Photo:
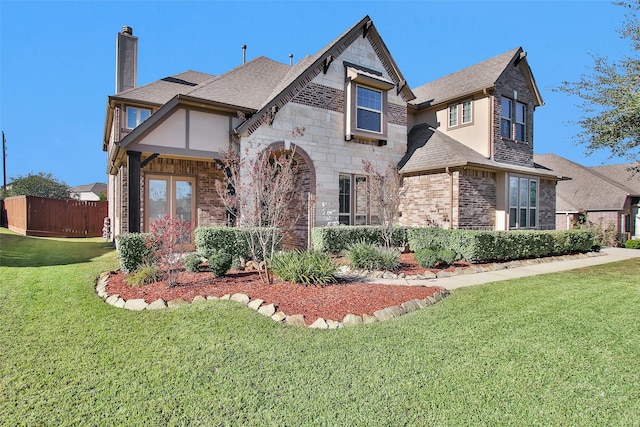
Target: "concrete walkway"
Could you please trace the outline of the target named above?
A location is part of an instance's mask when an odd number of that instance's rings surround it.
[[[616,262],[640,257],[640,250],[636,249],[614,248],[602,248],[603,255],[570,260],[551,262],[493,271],[470,274],[466,274],[450,277],[420,280],[392,279],[365,279],[370,283],[392,284],[410,286],[439,286],[449,290],[476,285],[536,275],[565,271],[580,268]],[[637,274],[640,278],[640,270]]]

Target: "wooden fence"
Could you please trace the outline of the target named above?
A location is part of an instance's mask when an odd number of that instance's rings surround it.
[[[83,201],[72,199],[58,199],[29,196],[16,196],[4,199],[4,215],[7,228],[13,231],[24,235],[46,237],[101,237],[104,219],[108,214],[108,201]]]

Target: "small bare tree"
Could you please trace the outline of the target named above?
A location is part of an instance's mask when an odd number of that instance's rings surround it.
[[[250,157],[247,148],[243,159],[231,150],[226,153],[221,161],[225,174],[225,180],[216,180],[216,190],[228,211],[236,217],[236,225],[246,228],[247,241],[251,254],[256,261],[264,261],[264,274],[259,268],[261,279],[266,283],[271,283],[269,263],[285,234],[293,229],[302,214],[303,196],[301,189],[297,182],[298,168],[294,160],[295,146],[292,150],[274,151],[269,148],[261,151],[254,157]]]
[[[396,167],[392,164],[388,163],[385,168],[376,168],[370,160],[362,160],[364,171],[367,181],[367,189],[371,212],[371,216],[378,215],[382,236],[386,247],[391,248],[393,240],[394,227],[399,216],[400,205],[405,191],[402,185],[402,179]]]
[[[173,287],[177,285],[177,267],[181,262],[180,253],[185,251],[191,244],[193,228],[192,224],[188,221],[183,221],[177,218],[174,218],[169,215],[166,215],[162,218],[157,219],[151,223],[150,228],[151,238],[148,243],[151,249],[155,250],[155,257],[160,265],[166,272],[169,287]]]

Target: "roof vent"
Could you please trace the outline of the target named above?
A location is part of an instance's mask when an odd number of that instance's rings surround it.
[[[290,66],[294,65],[293,64],[293,54],[291,53],[289,54],[289,58]]]
[[[246,54],[247,46],[245,43],[242,47],[242,52],[243,50],[242,57],[242,63],[245,64],[246,62]]]
[[[133,35],[133,31],[132,27],[128,26],[123,26],[122,29],[122,33],[125,34],[129,35]]]

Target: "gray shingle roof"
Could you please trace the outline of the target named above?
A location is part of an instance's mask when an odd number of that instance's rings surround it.
[[[632,196],[640,196],[640,173],[635,174],[629,169],[639,165],[632,164],[614,164],[612,165],[606,165],[591,167],[589,169],[597,172],[627,189]]]
[[[469,95],[487,88],[493,87],[500,76],[509,64],[522,49],[516,48],[438,79],[413,89],[416,98],[411,102],[416,105],[428,102],[433,105],[448,101],[462,96]]]
[[[134,101],[140,101],[160,105],[164,104],[178,94],[185,94],[193,90],[197,86],[215,77],[209,74],[189,70],[172,76],[170,76],[151,83],[121,92],[115,95],[116,98],[128,99]]]
[[[492,170],[523,173],[555,180],[565,178],[555,171],[537,164],[532,167],[497,162],[484,156],[458,141],[426,124],[413,127],[408,135],[407,152],[398,165],[401,173],[411,173],[441,170],[447,167],[454,167],[469,166]]]
[[[535,154],[533,160],[549,168],[557,170],[573,179],[567,181],[559,182],[557,186],[557,192],[556,211],[561,212],[573,212],[581,210],[591,211],[608,210],[619,210],[623,209],[629,190],[610,180],[596,171],[554,154]]]
[[[283,79],[291,70],[291,66],[260,56],[196,87],[185,93],[191,96],[221,103],[243,107],[257,110],[268,100],[275,87],[279,85]]]

